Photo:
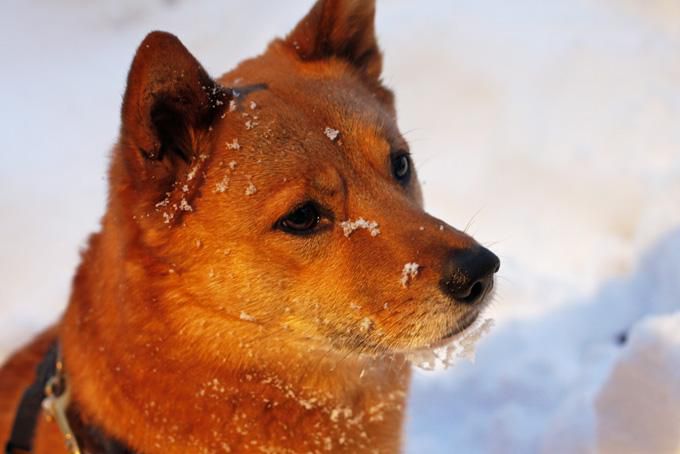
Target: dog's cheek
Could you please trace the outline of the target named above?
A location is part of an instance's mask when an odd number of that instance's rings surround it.
[[[409,191],[411,196],[416,202],[418,206],[422,209],[424,208],[424,200],[422,191],[422,187],[418,178],[414,170],[413,177],[413,181],[410,186]]]

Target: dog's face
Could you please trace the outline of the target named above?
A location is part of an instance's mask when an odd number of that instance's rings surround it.
[[[235,332],[241,337],[293,340],[310,349],[380,353],[414,350],[438,344],[470,325],[484,308],[500,261],[465,234],[424,212],[421,192],[408,144],[398,130],[391,93],[379,83],[381,57],[373,35],[373,4],[365,1],[320,1],[287,39],[275,41],[262,56],[247,61],[214,83],[175,37],[156,32],[145,39],[133,63],[124,104],[121,156],[111,175],[124,183],[113,182],[112,199],[120,198],[137,222],[138,240],[154,259],[148,266],[163,279],[173,280],[172,291],[163,293],[169,307],[186,315],[182,332]]]

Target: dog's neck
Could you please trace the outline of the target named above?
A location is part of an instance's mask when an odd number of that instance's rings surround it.
[[[237,331],[224,333],[224,325],[211,325],[209,320],[184,320],[184,326],[176,326],[177,314],[169,317],[163,299],[177,296],[154,293],[148,271],[154,264],[126,260],[119,256],[121,238],[108,233],[105,222],[104,233],[92,237],[74,282],[74,290],[61,328],[60,337],[74,397],[89,422],[140,452],[202,452],[227,450],[230,445],[251,444],[254,449],[279,447],[303,452],[329,449],[336,451],[361,452],[378,443],[398,452],[409,373],[409,364],[399,357],[370,358],[309,349],[282,344],[281,340],[255,330],[247,340]]]

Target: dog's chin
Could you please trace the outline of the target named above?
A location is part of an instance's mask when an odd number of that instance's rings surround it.
[[[430,343],[427,347],[429,349],[435,349],[446,346],[458,338],[462,337],[479,319],[480,316],[488,306],[493,294],[493,287],[491,287],[483,297],[481,302],[476,305],[476,307],[472,308],[458,319],[453,327],[442,336]]]
[[[430,348],[437,348],[442,347],[448,344],[465,333],[469,328],[475,324],[482,312],[475,310],[464,315],[456,324],[456,326],[439,339],[431,344],[430,343]]]
[[[349,335],[343,331],[327,332],[317,338],[326,340],[320,341],[318,346],[320,351],[327,355],[332,351],[340,354],[344,358],[353,353],[370,356],[379,357],[393,355],[405,355],[437,349],[452,343],[458,338],[464,337],[469,330],[474,329],[476,323],[489,305],[493,294],[493,288],[490,287],[480,301],[473,306],[468,306],[466,311],[453,321],[453,325],[446,328],[442,334],[430,339],[423,339],[405,346],[401,343],[407,339],[399,339],[386,342],[382,339],[369,336],[364,336],[359,332],[353,331]],[[451,304],[450,300],[442,299],[442,303]]]

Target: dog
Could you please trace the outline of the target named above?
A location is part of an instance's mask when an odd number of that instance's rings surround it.
[[[9,441],[8,451],[139,453],[275,452],[399,452],[411,366],[407,354],[444,344],[471,325],[488,305],[500,259],[466,234],[427,214],[408,145],[398,130],[393,93],[381,83],[382,56],[374,32],[374,0],[319,0],[287,37],[273,41],[262,55],[245,61],[215,81],[174,35],[153,31],[141,42],[130,68],[122,106],[122,126],[109,171],[109,199],[99,232],[91,236],[74,279],[70,301],[61,319],[12,356],[0,371],[0,436],[8,440],[16,430],[31,443],[23,447]],[[34,433],[17,422],[31,391],[47,383],[48,391],[37,393],[59,425],[40,418]],[[40,381],[34,374],[37,366],[49,372]],[[56,398],[68,394],[60,408]]]

